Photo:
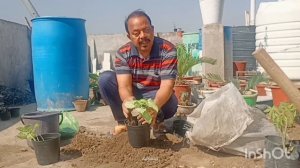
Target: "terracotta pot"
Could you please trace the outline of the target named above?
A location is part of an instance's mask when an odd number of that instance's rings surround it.
[[[175,95],[179,103],[180,99],[180,97],[182,93],[186,92],[189,93],[189,97],[191,94],[191,87],[188,85],[175,85],[174,87]]]
[[[186,76],[188,77],[183,77],[183,80],[193,80],[194,77],[192,76]]]
[[[236,76],[237,71],[246,71],[246,67],[247,61],[233,61],[233,75]],[[238,76],[243,76],[246,74],[243,72],[239,72]]]
[[[194,77],[193,80],[198,84],[202,83],[202,77],[200,76],[196,77]]]
[[[272,95],[273,99],[273,105],[275,106],[279,106],[281,102],[289,102],[289,99],[282,89],[278,86],[271,86]]]
[[[187,115],[191,114],[193,112],[197,105],[194,103],[193,102],[191,106],[178,105],[177,112],[177,113]]]
[[[81,112],[87,111],[86,110],[88,102],[88,100],[77,100],[74,102],[73,103],[75,107],[76,111]]]
[[[209,87],[216,88],[220,88],[222,86],[220,84],[216,83],[209,83]]]
[[[266,95],[266,90],[265,89],[266,85],[262,84],[258,84],[256,87],[256,88],[258,92],[258,96],[266,96],[267,94]]]

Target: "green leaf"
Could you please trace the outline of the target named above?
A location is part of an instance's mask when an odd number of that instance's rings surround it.
[[[148,99],[148,107],[151,108],[156,112],[158,112],[158,107],[155,102],[151,99]]]
[[[140,113],[142,116],[147,122],[147,123],[151,124],[152,120],[152,118],[150,114],[148,113],[147,109],[142,108],[138,108]]]
[[[124,104],[127,109],[131,110],[135,108],[136,107],[135,104],[135,100],[131,100],[133,101],[126,101]]]

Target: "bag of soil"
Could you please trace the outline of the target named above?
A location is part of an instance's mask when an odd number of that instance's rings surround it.
[[[61,135],[61,139],[64,140],[73,138],[77,133],[79,130],[79,123],[77,119],[73,116],[71,112],[64,112],[62,113],[63,117],[63,121],[59,127],[59,131]]]

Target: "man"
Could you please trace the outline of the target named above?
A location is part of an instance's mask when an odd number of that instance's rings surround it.
[[[115,72],[105,72],[101,74],[99,81],[100,92],[103,99],[110,107],[114,117],[118,124],[115,128],[114,134],[118,134],[126,130],[124,123],[130,114],[124,105],[125,102],[142,98],[149,99],[149,98],[153,99],[159,109],[159,113],[151,112],[153,126],[165,119],[170,118],[177,112],[177,99],[173,93],[173,88],[177,73],[177,58],[175,46],[169,42],[163,39],[154,36],[154,27],[151,23],[151,19],[146,13],[141,10],[137,10],[129,14],[125,21],[125,28],[130,42],[122,46],[116,53],[115,66]],[[144,124],[147,122],[141,117],[139,121]]]

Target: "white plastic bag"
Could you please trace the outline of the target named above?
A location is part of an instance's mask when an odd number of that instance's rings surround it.
[[[242,135],[247,126],[251,124],[253,120],[250,115],[248,107],[242,96],[237,89],[231,82],[214,93],[209,97],[203,100],[194,111],[188,116],[187,121],[191,123],[193,126],[192,130],[187,131],[187,136],[193,144],[202,145],[214,150],[219,150],[223,146],[228,145]]]

